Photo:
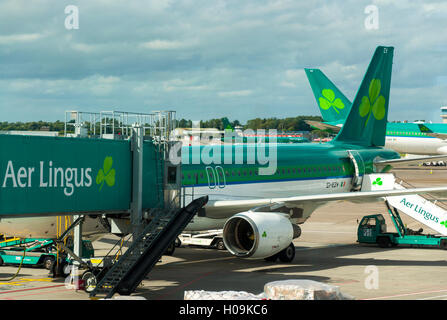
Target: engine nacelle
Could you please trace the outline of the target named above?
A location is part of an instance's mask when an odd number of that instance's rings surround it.
[[[289,246],[293,239],[295,234],[293,225],[283,213],[267,212],[259,212],[247,211],[235,215],[228,219],[223,228],[223,240],[226,247],[229,252],[237,257],[255,259],[260,259],[269,257],[279,252]]]

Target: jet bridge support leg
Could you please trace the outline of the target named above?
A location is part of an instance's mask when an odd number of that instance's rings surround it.
[[[74,221],[55,241],[65,252],[75,261],[77,266],[82,266],[80,265],[88,266],[88,264],[84,262],[76,252],[81,252],[82,244],[82,228],[80,225],[84,222],[85,217],[81,215],[77,215]],[[59,255],[59,261],[54,264],[53,268],[50,272],[49,277],[57,277],[66,276],[64,268],[67,264],[65,260],[66,255]],[[74,252],[64,244],[64,239],[75,229]],[[81,243],[79,244],[80,248],[76,250],[76,243],[78,239]],[[75,234],[78,233],[78,236]]]
[[[73,245],[73,253],[79,257],[82,257],[82,230],[83,220],[74,227]],[[76,266],[78,266],[81,264],[76,260],[72,263]],[[72,218],[75,220],[79,218],[81,216],[77,215],[76,215]]]
[[[143,127],[134,125],[132,128],[132,138],[131,145],[133,166],[132,173],[133,177],[132,181],[132,198],[130,219],[132,228],[133,239],[136,239],[143,230],[142,209],[142,202],[143,158]]]

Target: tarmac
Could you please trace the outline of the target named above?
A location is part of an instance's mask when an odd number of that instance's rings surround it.
[[[246,260],[233,257],[227,252],[209,248],[187,247],[176,248],[173,256],[163,256],[133,295],[152,300],[183,300],[185,290],[230,291],[244,291],[256,294],[263,292],[264,285],[271,281],[295,279],[308,279],[338,286],[341,292],[360,300],[447,300],[447,251],[436,248],[418,248],[404,247],[380,248],[375,245],[358,245],[356,234],[358,223],[364,215],[382,213],[386,218],[389,231],[395,231],[382,202],[359,204],[345,202],[328,204],[318,209],[302,227],[302,236],[294,241],[296,252],[295,260],[290,263],[268,262],[261,260]],[[47,269],[23,267],[15,279],[8,281],[17,271],[17,266],[0,266],[0,300],[89,300],[88,294],[69,285],[69,279],[49,279]],[[394,171],[397,175],[417,187],[440,186],[447,183],[447,169],[443,167],[412,167]],[[96,251],[99,255],[110,248],[116,237],[108,235],[92,243]],[[410,228],[416,230],[424,226],[402,214],[403,221]],[[424,228],[424,233],[435,233],[434,231]]]

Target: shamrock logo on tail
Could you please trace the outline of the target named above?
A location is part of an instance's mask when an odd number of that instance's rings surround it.
[[[372,113],[376,120],[382,120],[384,117],[386,112],[385,107],[385,99],[382,94],[379,96],[381,88],[381,83],[380,79],[372,79],[370,83],[369,90],[369,97],[363,96],[359,109],[359,113],[362,118],[367,116],[367,119],[365,123],[365,128],[367,124]]]
[[[383,182],[379,176],[373,183],[373,185],[377,185],[380,186],[384,183]]]
[[[441,225],[445,225],[443,226],[447,228],[447,220],[440,222]]]
[[[339,113],[338,109],[342,109],[344,108],[344,104],[341,100],[340,98],[335,99],[335,95],[334,92],[330,89],[323,89],[322,92],[323,97],[319,97],[319,102],[320,108],[324,110],[328,110],[329,108],[333,107],[336,112]]]
[[[114,186],[115,182],[115,169],[112,168],[113,163],[113,159],[110,155],[104,159],[103,168],[99,170],[99,171],[96,177],[96,184],[100,185],[99,191],[100,189],[100,192],[104,184],[104,182],[110,187]]]

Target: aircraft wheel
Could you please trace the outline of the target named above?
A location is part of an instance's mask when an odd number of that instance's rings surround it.
[[[225,248],[226,248],[224,243],[223,240],[219,240],[216,244],[216,248],[219,250],[225,250]]]
[[[293,243],[290,244],[290,245],[279,253],[279,260],[282,262],[292,262],[295,256],[295,247]]]

